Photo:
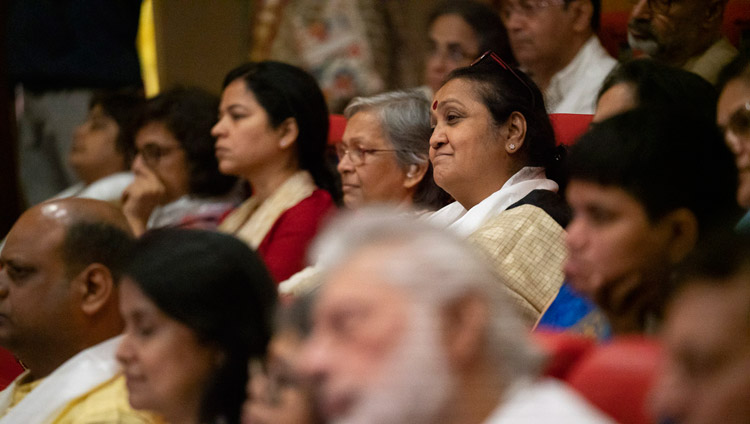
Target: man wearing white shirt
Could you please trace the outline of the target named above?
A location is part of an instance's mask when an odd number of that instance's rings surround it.
[[[150,418],[132,410],[128,404],[125,386],[114,356],[124,324],[119,313],[116,281],[119,262],[133,239],[126,219],[116,207],[98,200],[69,198],[42,203],[30,209],[22,215],[11,230],[0,254],[0,344],[15,354],[28,369],[0,394],[0,423],[147,423]]]
[[[295,367],[314,384],[320,409],[330,423],[444,424],[496,424],[510,422],[539,423],[606,423],[611,422],[563,384],[539,377],[540,357],[528,339],[528,332],[502,290],[501,284],[476,251],[452,233],[407,216],[381,210],[359,210],[356,214],[341,218],[321,235],[313,252],[323,269],[324,281],[312,309],[312,331],[304,343]]]
[[[628,41],[631,48],[642,52],[652,58],[668,65],[678,67],[697,74],[713,84],[717,82],[719,73],[739,52],[721,33],[724,11],[728,0],[630,0],[633,5],[628,26]]]
[[[544,94],[548,113],[593,114],[597,92],[606,76],[616,63],[603,48],[595,33],[598,28],[601,5],[601,0],[501,0],[501,16],[507,29],[513,52],[521,67],[528,73]]]

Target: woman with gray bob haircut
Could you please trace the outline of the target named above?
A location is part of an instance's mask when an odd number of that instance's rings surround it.
[[[385,203],[413,206],[423,210],[435,210],[446,204],[451,199],[444,191],[435,185],[428,156],[430,131],[429,102],[420,91],[413,90],[388,92],[369,97],[356,97],[343,111],[348,121],[342,142],[337,145],[339,160],[338,169],[341,175],[344,194],[344,202],[348,208],[356,208],[364,204]]]

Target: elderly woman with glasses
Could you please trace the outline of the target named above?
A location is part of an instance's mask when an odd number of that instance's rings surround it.
[[[357,97],[343,111],[348,121],[341,142],[336,145],[339,161],[337,169],[341,175],[344,205],[352,210],[366,204],[383,203],[411,207],[421,210],[435,210],[445,205],[448,198],[444,191],[435,185],[428,157],[430,129],[428,100],[419,91],[395,91],[368,97]]]
[[[210,132],[214,123],[218,100],[215,96],[195,88],[178,88],[166,92],[149,100],[138,122],[135,139],[136,157],[131,166],[136,178],[123,194],[123,211],[135,233],[139,235],[148,229],[172,226],[211,229],[215,229],[220,218],[239,201],[233,191],[237,179],[220,174],[214,152],[214,140]]]
[[[336,146],[339,162],[337,168],[341,176],[344,206],[351,209],[377,204],[425,213],[439,209],[450,201],[450,196],[436,185],[432,177],[432,168],[429,162],[429,140],[431,132],[429,113],[429,102],[419,90],[388,92],[369,97],[358,97],[352,100],[344,111],[347,123],[342,139]],[[305,269],[280,284],[279,289],[282,294],[298,295],[307,292],[319,284],[317,268],[313,266]]]
[[[431,108],[431,120],[434,128],[430,143],[430,153],[435,182],[457,200],[429,216],[428,220],[468,238],[479,245],[491,258],[512,296],[520,306],[528,323],[533,324],[547,303],[553,299],[563,281],[562,264],[565,254],[563,234],[570,217],[568,209],[558,193],[558,183],[547,177],[555,174],[560,155],[555,146],[554,134],[539,89],[525,74],[509,66],[496,54],[488,52],[471,66],[453,71],[435,95]]]

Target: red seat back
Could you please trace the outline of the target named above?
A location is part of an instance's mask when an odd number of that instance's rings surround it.
[[[618,339],[610,343],[598,347],[574,366],[570,371],[567,378],[568,383],[594,405],[619,422],[625,424],[646,424],[654,421],[649,418],[648,407],[648,397],[655,380],[661,359],[661,350],[659,344],[654,340],[641,337],[628,337]]]
[[[0,348],[0,391],[6,387],[19,375],[23,372],[23,368],[13,355],[4,348]]]
[[[583,114],[550,114],[549,117],[555,133],[556,140],[558,145],[571,145],[582,135],[586,132],[593,118],[593,115]]]
[[[346,126],[347,120],[343,115],[335,114],[331,114],[329,117],[329,122],[328,145],[334,145],[342,140],[343,134]]]

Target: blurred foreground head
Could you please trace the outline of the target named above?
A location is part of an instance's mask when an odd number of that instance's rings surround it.
[[[656,411],[659,418],[681,423],[750,423],[750,344],[750,237],[743,235],[722,238],[699,247],[682,271],[683,277],[673,298],[669,304],[663,335],[666,358],[656,391]]]
[[[302,372],[318,385],[320,406],[327,418],[336,422],[378,422],[401,423],[470,422],[477,418],[484,419],[496,408],[506,387],[524,377],[536,376],[538,357],[527,341],[524,328],[514,310],[503,296],[501,284],[487,267],[464,242],[452,235],[405,216],[372,209],[339,218],[319,239],[314,252],[326,270],[326,277],[312,310],[312,332],[303,346],[299,365]]]
[[[636,109],[598,123],[572,147],[569,157],[570,180],[567,191],[567,198],[574,212],[574,218],[567,228],[568,260],[565,267],[566,276],[576,289],[594,299],[611,320],[615,332],[642,332],[658,321],[663,304],[663,289],[673,269],[693,248],[698,239],[713,232],[730,230],[736,221],[738,209],[734,199],[737,183],[731,155],[714,123],[703,116],[677,110]]]

